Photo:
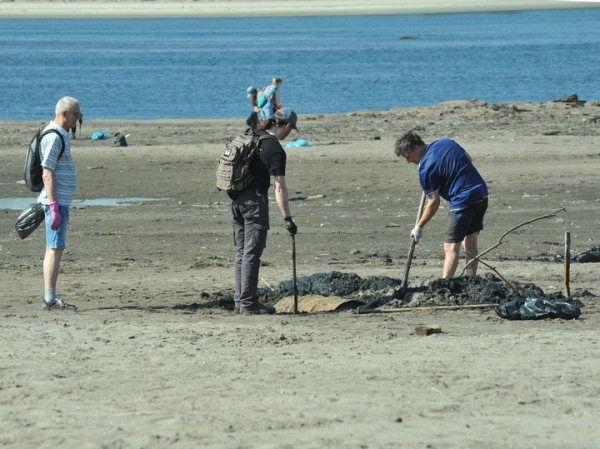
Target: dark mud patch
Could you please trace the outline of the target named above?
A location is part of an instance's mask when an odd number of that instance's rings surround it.
[[[521,283],[517,281],[510,281],[512,287],[508,286],[493,274],[487,273],[484,277],[464,276],[459,277],[433,280],[426,286],[414,288],[408,288],[403,296],[384,303],[380,302],[372,307],[380,306],[397,308],[406,307],[446,306],[456,306],[486,304],[503,304],[518,298],[527,298],[532,297],[544,299],[551,301],[568,301],[562,292],[545,293],[538,285],[531,283]]]
[[[540,287],[532,283],[522,283],[511,280],[512,288],[490,272],[481,277],[465,276],[434,280],[426,285],[401,289],[401,279],[382,276],[369,277],[364,279],[354,273],[344,273],[333,271],[326,273],[319,273],[309,276],[305,276],[297,278],[298,296],[307,295],[336,296],[365,303],[372,307],[388,307],[399,308],[404,307],[449,306],[485,304],[502,304],[517,298],[535,297],[553,301],[568,301],[562,292],[545,293]],[[258,290],[259,300],[265,304],[273,305],[283,298],[294,294],[293,279],[282,282],[272,289],[262,288]],[[233,295],[224,295],[220,293],[213,298],[221,307],[233,309]],[[572,292],[572,296],[581,299],[595,296],[587,290],[581,290],[576,292]]]

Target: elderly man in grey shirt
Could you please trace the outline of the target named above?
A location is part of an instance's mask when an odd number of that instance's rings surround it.
[[[45,308],[61,308],[72,307],[56,296],[56,286],[62,255],[66,246],[66,237],[72,199],[77,185],[77,176],[71,153],[69,131],[82,116],[79,104],[73,97],[63,97],[55,107],[55,118],[44,129],[56,129],[60,134],[52,132],[43,137],[40,143],[40,154],[43,171],[42,175],[44,186],[37,199],[45,211],[46,245],[46,251],[43,266],[45,291],[42,303]],[[64,140],[64,150],[61,155],[62,144]]]

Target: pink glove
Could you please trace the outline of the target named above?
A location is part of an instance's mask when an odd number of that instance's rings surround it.
[[[58,202],[54,202],[49,204],[52,220],[51,225],[51,229],[53,230],[57,230],[60,228],[61,222],[61,218],[59,210],[59,206]]]

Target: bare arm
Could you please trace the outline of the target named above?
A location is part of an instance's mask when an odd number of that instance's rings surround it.
[[[437,191],[427,196],[428,200],[418,224],[419,227],[423,228],[433,217],[437,211],[439,207],[440,203],[440,198],[439,191]]]
[[[44,167],[43,170],[42,177],[47,196],[50,204],[56,201],[55,182],[54,175],[54,171]]]
[[[284,217],[291,217],[291,213],[289,205],[289,196],[288,191],[285,180],[285,176],[274,176],[274,188],[276,201]]]

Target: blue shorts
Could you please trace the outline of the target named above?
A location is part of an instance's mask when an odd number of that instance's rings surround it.
[[[61,224],[58,230],[52,230],[51,228],[52,218],[49,205],[42,204],[42,207],[45,213],[46,244],[46,249],[60,249],[64,250],[66,247],[66,237],[70,213],[70,208],[67,206],[59,206],[59,210],[61,217]]]
[[[457,243],[462,242],[467,235],[478,233],[483,229],[483,219],[488,206],[488,199],[486,198],[462,210],[454,211],[449,211],[445,241],[447,243]]]

